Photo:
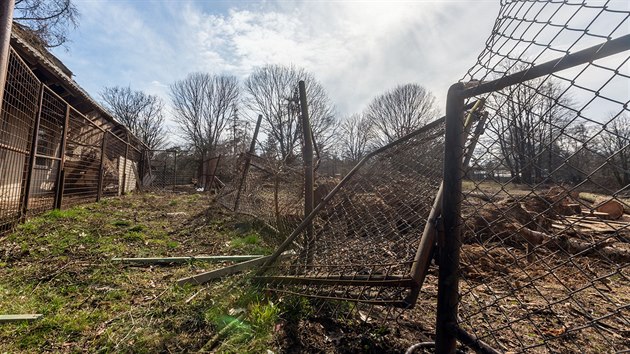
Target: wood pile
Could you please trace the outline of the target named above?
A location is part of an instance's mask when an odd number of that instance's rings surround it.
[[[601,197],[591,201],[580,198],[580,194],[566,193],[563,188],[555,187],[539,194],[532,194],[522,197],[509,197],[480,204],[464,202],[465,237],[464,242],[471,243],[501,242],[508,246],[528,249],[528,259],[533,260],[535,250],[542,248],[567,255],[575,255],[599,258],[617,263],[630,262],[630,216],[624,212],[625,205],[612,197],[608,198]]]

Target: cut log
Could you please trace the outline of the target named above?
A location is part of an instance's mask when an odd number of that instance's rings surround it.
[[[599,203],[595,207],[595,211],[608,214],[611,219],[614,220],[618,219],[624,214],[624,209],[623,205],[619,202],[613,199],[609,199]]]
[[[614,239],[610,242],[589,243],[570,238],[565,235],[554,236],[526,228],[521,229],[521,235],[528,237],[534,242],[542,239],[541,246],[553,251],[562,251],[573,255],[586,256],[601,259],[605,259],[620,264],[630,262],[630,250],[610,247],[611,243],[617,242]]]

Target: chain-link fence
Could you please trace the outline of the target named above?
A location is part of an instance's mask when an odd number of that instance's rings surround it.
[[[43,84],[14,50],[9,51],[9,62],[0,118],[0,204],[0,233],[9,230],[19,221],[26,217],[50,210],[80,203],[98,200],[102,195],[118,195],[135,190],[141,184],[143,157],[141,144],[122,127],[115,125],[108,131],[70,105],[51,88]]]
[[[538,1],[502,1],[500,13],[486,47],[466,77],[449,91],[445,122],[433,123],[408,137],[374,152],[353,169],[294,230],[259,273],[257,280],[275,292],[360,303],[361,307],[338,301],[334,311],[352,312],[363,321],[378,317],[379,311],[364,312],[365,306],[384,305],[407,308],[420,303],[402,318],[435,332],[437,352],[454,352],[458,341],[480,352],[512,351],[541,352],[605,352],[629,350],[630,283],[627,270],[630,259],[630,128],[629,97],[630,60],[629,9],[626,2]],[[263,200],[254,209],[271,203]],[[432,258],[438,267],[428,267]],[[272,181],[266,173],[268,187]]]
[[[472,169],[465,175],[457,158],[450,159],[444,170],[454,175],[445,180],[445,192],[452,196],[445,201],[444,221],[445,235],[440,245],[440,281],[438,307],[438,350],[454,349],[454,338],[479,344],[479,340],[498,350],[537,352],[611,352],[629,350],[630,282],[628,278],[630,221],[628,193],[630,189],[629,54],[630,44],[629,25],[630,9],[626,2],[540,1],[504,1],[493,32],[477,62],[464,79],[468,84],[453,87],[447,107],[447,126],[451,125],[451,135],[447,134],[446,156],[461,156],[459,139],[463,100],[485,98],[488,124],[472,159]],[[460,275],[459,287],[448,277]]]
[[[147,167],[143,179],[142,188],[147,191],[160,192],[209,191],[220,187],[224,184],[219,177],[219,173],[221,164],[221,155],[205,159],[200,158],[195,154],[188,151],[183,151],[171,149],[169,150],[150,150],[146,152],[146,159]]]

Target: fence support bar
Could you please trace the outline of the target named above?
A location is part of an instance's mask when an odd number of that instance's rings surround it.
[[[429,268],[433,253],[436,240],[435,234],[437,233],[436,222],[441,215],[442,208],[443,186],[441,182],[425,225],[410,273],[415,282],[415,286],[406,299],[410,306],[414,306]],[[463,163],[463,168],[466,169],[472,156],[475,146],[480,134],[482,133],[485,120],[485,116],[479,120]],[[466,140],[472,127],[475,117],[483,107],[485,103],[485,99],[481,99],[476,101],[474,105],[467,116],[464,128],[464,135]]]
[[[438,235],[439,259],[438,293],[436,327],[436,353],[455,353],[456,347],[456,337],[448,330],[449,326],[457,325],[459,261],[461,242],[461,224],[460,220],[464,146],[465,142],[463,117],[464,101],[463,96],[464,84],[458,83],[451,86],[448,92],[446,107],[446,121],[443,184],[442,215],[444,232]]]
[[[303,152],[304,182],[304,216],[308,215],[313,211],[314,205],[314,194],[313,196],[314,184],[313,157],[313,142],[308,109],[308,104],[306,94],[305,82],[302,79],[298,84],[299,96],[301,112],[301,119],[304,143]],[[305,242],[304,246],[306,253],[307,264],[310,264],[313,253],[312,247],[314,230],[312,222],[308,222],[306,227]]]
[[[246,177],[248,173],[251,157],[255,153],[255,149],[257,138],[262,120],[262,115],[259,115],[257,121],[256,125],[250,146],[248,151],[245,155],[245,163],[239,186],[235,200],[234,211],[237,211],[239,206],[241,193],[242,193],[242,189],[245,182]]]
[[[53,208],[60,209],[62,205],[65,183],[65,156],[67,140],[67,133],[69,128],[70,106],[66,104],[65,120],[62,133],[62,137],[60,145],[60,159],[58,163],[58,167],[56,181],[55,200],[55,204]]]
[[[44,84],[40,83],[39,97],[38,102],[38,108],[33,127],[33,134],[31,142],[30,153],[27,166],[24,172],[26,174],[25,179],[25,185],[23,191],[22,199],[23,204],[21,210],[21,218],[23,219],[26,215],[28,209],[32,179],[37,149],[40,123],[41,119],[43,102]]]
[[[630,33],[621,37],[584,49],[538,65],[533,66],[529,69],[505,76],[499,79],[488,82],[481,83],[464,91],[464,97],[471,97],[499,90],[509,86],[544,76],[586,63],[622,52],[630,49]]]
[[[4,0],[0,6],[0,110],[2,106],[3,96],[8,70],[10,46],[10,40],[12,28],[12,23],[14,4],[15,0]]]
[[[103,187],[104,173],[104,163],[106,144],[107,137],[108,132],[106,130],[104,133],[103,131],[103,136],[101,144],[100,164],[99,173],[97,187],[97,194],[96,201],[99,202],[102,196]]]

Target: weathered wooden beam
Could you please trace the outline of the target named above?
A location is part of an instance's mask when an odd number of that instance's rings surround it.
[[[16,314],[12,315],[0,315],[0,323],[22,322],[26,321],[27,322],[34,321],[39,319],[44,316],[41,314]]]
[[[204,262],[215,262],[234,261],[238,262],[243,261],[247,261],[263,257],[263,255],[233,255],[231,256],[197,256],[175,257],[157,257],[135,258],[112,258],[112,262],[128,263],[135,264],[153,264],[176,263],[187,263],[195,261]]]

